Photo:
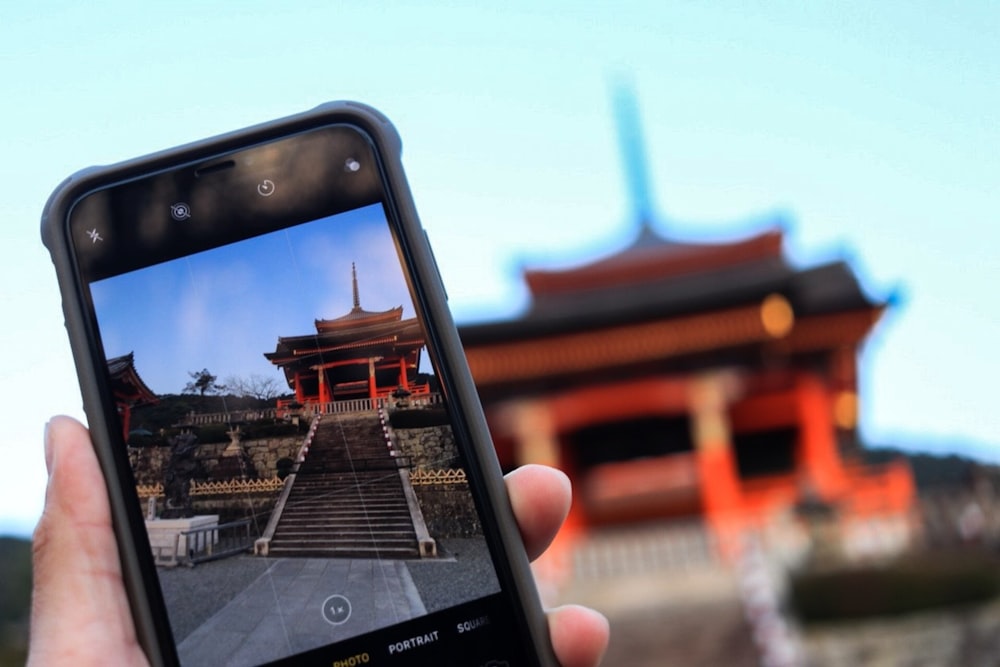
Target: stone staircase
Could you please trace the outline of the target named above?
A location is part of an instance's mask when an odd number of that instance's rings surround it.
[[[318,427],[305,460],[300,466],[286,504],[269,546],[270,556],[390,558],[419,558],[418,542],[396,462],[387,449],[380,422],[376,414],[368,412],[325,416]]]

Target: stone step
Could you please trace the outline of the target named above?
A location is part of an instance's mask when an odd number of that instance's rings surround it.
[[[365,536],[345,537],[341,538],[329,537],[321,539],[313,537],[303,536],[283,539],[279,546],[284,547],[297,546],[301,548],[372,547],[399,548],[417,547],[416,539],[412,538],[400,538],[382,537],[374,539]]]
[[[319,535],[303,532],[294,532],[281,535],[279,541],[277,534],[271,543],[279,543],[284,546],[292,544],[319,545],[367,544],[378,543],[394,546],[416,544],[416,539],[413,535],[399,534],[380,534],[358,533],[336,534],[331,533]]]
[[[401,485],[394,488],[371,488],[359,489],[355,487],[332,487],[327,485],[307,487],[296,490],[294,486],[289,498],[297,497],[323,499],[327,500],[334,499],[346,499],[354,501],[370,498],[374,499],[397,498],[403,499],[404,495]]]
[[[408,505],[403,501],[363,503],[358,502],[342,503],[319,502],[314,500],[310,500],[297,503],[287,503],[285,511],[289,516],[296,515],[341,514],[388,514],[396,512],[409,514]]]
[[[350,510],[361,511],[389,511],[393,510],[408,511],[408,506],[404,498],[364,499],[337,496],[317,498],[313,497],[305,497],[298,499],[290,498],[284,512],[312,512],[337,511],[341,512]]]
[[[307,547],[285,547],[271,545],[268,553],[273,557],[301,557],[324,558],[360,558],[375,559],[398,558],[417,558],[419,553],[416,547],[408,548],[383,548],[331,547],[327,548]]]
[[[280,536],[283,543],[306,542],[314,543],[325,542],[339,543],[350,542],[373,542],[391,544],[410,544],[416,541],[414,536],[406,533],[390,532],[346,531],[325,532],[321,539],[314,533],[306,531],[292,531],[290,532],[282,532]]]
[[[353,483],[348,483],[332,480],[312,480],[297,477],[292,490],[306,491],[310,492],[326,490],[334,490],[343,491],[350,490],[356,492],[374,492],[387,493],[391,492],[400,493],[402,486],[398,478],[389,482],[378,482],[357,484]]]
[[[401,492],[402,486],[398,478],[389,483],[381,482],[357,484],[333,480],[325,480],[312,481],[307,478],[297,477],[292,491],[296,490],[312,492],[326,490],[330,490],[362,492]]]
[[[297,491],[294,485],[290,497],[300,496],[307,497],[344,497],[356,499],[370,497],[389,497],[394,495],[398,497],[403,497],[402,485],[398,485],[394,488],[384,487],[364,488],[324,485],[317,485],[301,487]]]
[[[298,512],[287,514],[287,520],[301,522],[314,520],[318,522],[326,522],[339,520],[348,521],[367,521],[376,522],[409,520],[409,512],[403,509],[397,509],[392,511],[376,510],[366,512],[353,510],[341,512],[328,511],[324,512]]]
[[[355,474],[362,475],[368,473],[382,475],[382,476],[395,473],[399,470],[400,466],[395,459],[386,459],[384,462],[352,465],[342,461],[325,465],[317,465],[310,467],[301,467],[297,475],[305,478],[320,475]]]
[[[396,505],[406,507],[405,497],[399,497],[403,494],[382,497],[370,496],[359,498],[355,495],[341,494],[324,494],[320,496],[302,496],[298,498],[290,495],[287,506],[296,508],[309,507],[317,509],[359,506],[379,507]]]
[[[299,514],[321,513],[370,512],[385,513],[395,511],[408,513],[408,506],[404,499],[378,500],[363,502],[356,499],[339,499],[332,501],[328,499],[314,499],[291,500],[287,503],[285,513],[293,512]]]
[[[336,495],[353,497],[384,496],[394,495],[403,496],[403,487],[400,483],[393,486],[365,486],[361,487],[353,486],[343,486],[331,484],[316,484],[299,487],[297,483],[292,488],[292,496],[298,495],[315,496],[324,496]]]
[[[288,522],[283,522],[277,530],[283,530],[287,528],[309,528],[321,526],[332,527],[361,527],[367,529],[384,529],[388,528],[412,530],[412,524],[402,525],[409,521],[408,515],[396,514],[398,515],[375,517],[371,516],[339,517],[335,516],[323,517],[289,517]]]
[[[339,479],[345,481],[371,482],[386,479],[399,478],[398,467],[389,467],[385,469],[372,470],[354,469],[338,469],[334,470],[326,469],[316,469],[310,470],[303,466],[296,477],[309,480],[322,479]]]
[[[388,525],[355,523],[349,524],[332,524],[320,522],[309,524],[297,523],[283,526],[276,531],[275,536],[285,536],[297,534],[319,539],[329,536],[347,534],[366,535],[386,535],[415,538],[412,526],[395,524]],[[318,529],[322,529],[322,532],[314,532]]]
[[[403,517],[392,517],[385,520],[375,520],[359,518],[346,520],[336,518],[304,520],[297,520],[291,519],[276,529],[276,534],[281,534],[288,530],[314,530],[318,531],[339,530],[394,531],[406,531],[413,534],[412,525],[403,521]],[[316,532],[317,536],[324,533]]]
[[[361,511],[337,512],[297,512],[281,517],[290,521],[360,521],[369,521],[376,522],[409,520],[410,514],[408,510],[404,508],[395,508],[391,511],[381,510],[374,510],[366,512]]]
[[[304,465],[298,473],[297,478],[308,480],[324,479],[339,480],[359,483],[399,480],[398,468],[391,468],[387,470],[308,470]]]
[[[360,534],[324,535],[322,539],[318,538],[314,535],[298,533],[272,537],[271,546],[291,547],[297,545],[301,547],[330,546],[366,546],[379,545],[391,547],[408,547],[418,545],[415,536],[407,535],[374,534],[376,535]]]
[[[375,492],[359,494],[355,489],[317,489],[310,493],[289,494],[289,502],[301,501],[306,502],[312,502],[316,504],[336,504],[353,503],[369,501],[374,502],[380,502],[396,500],[405,502],[405,497],[401,489],[393,493],[383,493]]]
[[[362,520],[342,522],[335,520],[294,521],[282,525],[276,529],[275,535],[283,535],[289,532],[318,531],[312,534],[317,537],[322,537],[330,531],[348,531],[370,533],[404,533],[412,535],[414,531],[411,525],[398,518],[387,522],[366,522]]]
[[[358,489],[354,487],[343,487],[317,486],[303,488],[296,490],[294,486],[292,492],[289,496],[290,499],[299,498],[305,498],[330,501],[338,499],[346,499],[352,501],[368,499],[389,499],[394,498],[401,499],[405,497],[401,486],[394,489],[377,488],[373,489]]]
[[[329,481],[318,483],[311,483],[307,480],[303,481],[302,478],[297,478],[293,487],[293,492],[297,489],[301,492],[306,491],[310,493],[317,492],[321,492],[325,490],[335,490],[341,492],[350,491],[356,493],[366,493],[370,492],[375,493],[400,493],[402,490],[402,486],[398,478],[391,484],[386,483],[358,484]]]
[[[396,461],[387,448],[381,425],[373,413],[349,416],[327,416],[320,422],[310,450],[300,467],[286,506],[269,548],[271,555],[338,557],[415,557],[419,554],[417,542]]]
[[[310,502],[285,507],[287,516],[316,516],[325,515],[336,516],[365,515],[383,515],[397,513],[408,515],[409,511],[408,507],[405,503],[381,504],[373,504],[366,506],[358,504],[346,504],[341,507],[332,507],[328,504],[318,504]]]

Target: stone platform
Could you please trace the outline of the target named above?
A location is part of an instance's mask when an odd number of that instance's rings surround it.
[[[200,533],[194,536],[187,536],[182,533],[201,528],[210,528],[219,524],[219,515],[200,515],[192,517],[171,519],[159,519],[147,520],[145,523],[152,551],[157,564],[176,564],[185,558],[192,551],[201,551],[205,548],[207,539],[217,540],[217,536],[212,533]]]

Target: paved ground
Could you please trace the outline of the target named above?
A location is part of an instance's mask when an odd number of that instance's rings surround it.
[[[170,609],[172,627],[175,640],[182,640],[261,576],[271,564],[270,560],[249,556],[238,556],[222,560],[206,562],[195,567],[158,568],[161,589]]]
[[[723,665],[727,667],[758,667],[760,662],[739,605],[734,602],[717,602],[681,607],[669,604],[655,605],[631,612],[619,611],[608,615],[611,626],[611,641],[602,667],[713,667]]]
[[[484,542],[476,539],[441,540],[439,559],[378,561],[367,559],[266,558],[241,556],[195,566],[159,570],[161,585],[171,611],[172,625],[184,665],[254,664],[355,636],[498,591],[498,586]],[[341,599],[332,599],[335,624],[324,618],[324,603],[336,594],[349,600],[350,616],[340,624],[336,607],[346,608]]]
[[[457,539],[437,540],[440,558],[406,562],[411,576],[429,613],[449,608],[463,602],[500,591],[486,544],[482,539]]]
[[[248,587],[180,642],[178,649],[182,664],[190,665],[256,664],[314,648],[401,622],[425,614],[425,609],[404,562],[360,559],[337,559],[287,558],[271,560],[268,570]],[[324,605],[334,595],[335,608],[324,614]]]
[[[817,667],[836,667],[840,665],[871,667],[890,665],[901,667],[946,667],[955,665],[993,667],[1000,664],[1000,599],[989,603],[943,610],[919,612],[896,617],[818,625],[804,628],[803,639],[809,665]]]
[[[553,603],[576,602],[594,607],[607,615],[611,626],[611,641],[602,667],[713,667],[721,665],[728,667],[758,667],[760,661],[737,594],[737,583],[731,571],[713,567],[706,567],[685,572],[660,572],[577,582]]]

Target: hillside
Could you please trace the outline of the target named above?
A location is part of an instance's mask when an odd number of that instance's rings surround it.
[[[1000,488],[1000,466],[981,462],[971,458],[953,454],[949,455],[940,455],[916,452],[912,450],[886,446],[881,446],[862,449],[862,455],[867,463],[882,463],[902,457],[907,460],[913,471],[916,484],[919,491],[937,489],[948,487],[968,487],[978,480],[989,480],[996,488]]]
[[[25,661],[28,630],[28,621],[30,606],[31,574],[31,544],[29,540],[11,537],[0,537],[0,666],[23,665]]]

